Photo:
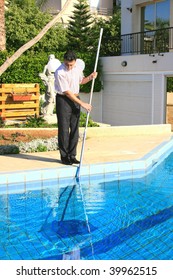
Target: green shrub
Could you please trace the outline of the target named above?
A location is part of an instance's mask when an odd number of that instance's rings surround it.
[[[31,116],[27,117],[27,120],[21,123],[17,123],[19,124],[4,126],[7,128],[11,128],[16,127],[23,128],[27,127],[28,128],[57,128],[58,126],[58,124],[57,123],[51,124],[49,124],[45,121],[43,116],[38,116],[40,117],[34,116]],[[86,123],[87,114],[82,112],[80,113],[80,117],[79,126],[81,127],[85,127]],[[99,125],[91,119],[90,115],[89,118],[88,123],[88,127],[99,127]],[[15,139],[16,133],[15,135],[14,133],[14,141]]]
[[[23,128],[24,127],[36,128],[41,127],[46,127],[46,122],[43,117],[44,116],[37,116],[39,117],[35,116],[31,116],[27,117],[26,123],[25,121]]]
[[[0,115],[0,128],[6,127],[5,126],[5,121]]]
[[[80,117],[80,121],[79,126],[81,127],[85,127],[86,125],[87,114],[82,112],[81,111]],[[88,126],[89,127],[99,127],[99,125],[92,120],[90,116],[89,115]]]
[[[37,147],[36,153],[37,152],[46,152],[47,151],[47,147],[45,145],[41,144],[40,143]]]
[[[39,73],[42,73],[44,68],[48,61],[48,55],[52,52],[43,52],[35,53],[31,50],[29,50],[20,57],[1,75],[0,79],[0,83],[6,84],[9,83],[38,83],[40,86],[40,94],[44,94],[46,92],[46,88],[43,82],[39,76]],[[92,53],[77,53],[78,58],[84,60],[85,64],[84,75],[87,76],[94,71],[95,58]],[[101,91],[102,87],[100,76],[101,76],[101,67],[99,63],[97,68],[98,76],[95,81],[94,86],[94,91],[97,92]],[[92,81],[84,85],[81,85],[81,91],[87,93],[91,91]],[[12,55],[5,52],[0,52],[0,65],[2,65],[6,58]],[[63,60],[63,54],[65,53],[59,52],[54,52],[55,56],[61,61]]]
[[[15,145],[0,145],[0,155],[9,154],[19,154],[19,147]]]

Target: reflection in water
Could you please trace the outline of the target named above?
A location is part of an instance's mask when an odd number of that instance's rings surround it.
[[[70,236],[72,237],[78,235],[84,235],[89,233],[88,230],[88,226],[86,222],[86,221],[71,219],[73,220],[69,220],[59,221],[61,222],[54,220],[52,223],[52,230],[57,234],[63,238],[67,238]],[[89,224],[90,230],[91,232],[97,229],[93,226],[94,225]]]
[[[77,182],[77,184],[70,185],[62,189],[61,190],[54,207],[51,208],[42,226],[40,231],[44,237],[52,243],[57,249],[57,255],[62,254],[62,259],[80,259],[80,249],[83,247],[89,247],[89,256],[94,258],[94,254],[92,244],[91,233],[97,229],[92,224],[88,222],[88,218],[86,213],[84,200],[81,186]],[[55,212],[57,214],[55,217]]]
[[[64,253],[63,256],[63,260],[80,260],[80,248],[76,248],[70,252]]]

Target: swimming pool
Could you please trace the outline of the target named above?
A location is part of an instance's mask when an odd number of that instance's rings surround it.
[[[107,174],[105,181],[102,176],[88,177],[84,183],[79,184],[74,180],[69,180],[69,184],[61,185],[57,179],[31,182],[27,185],[20,183],[13,186],[13,192],[3,191],[0,196],[0,260],[22,260],[63,259],[110,260],[116,259],[121,260],[139,260],[144,259],[171,260],[173,256],[173,160],[172,152],[167,158],[150,173],[146,176],[124,180],[115,179],[115,174]]]

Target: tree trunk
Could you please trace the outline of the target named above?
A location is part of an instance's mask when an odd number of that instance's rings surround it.
[[[0,0],[0,51],[2,51],[6,49],[6,39],[5,24],[5,13],[4,0]]]
[[[9,58],[0,66],[0,76],[4,73],[9,66],[21,56],[24,52],[30,48],[35,44],[46,34],[49,29],[55,25],[65,12],[68,8],[72,0],[67,0],[63,8],[59,13],[59,14],[52,19],[41,31],[38,35],[25,44],[21,47]],[[4,2],[4,0],[0,0],[0,2]]]

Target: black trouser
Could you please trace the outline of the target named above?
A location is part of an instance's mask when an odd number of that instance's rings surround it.
[[[76,155],[76,151],[78,142],[79,134],[79,127],[80,109],[80,105],[72,101],[67,97],[66,96],[57,94],[56,97],[56,110],[58,125],[58,142],[61,158],[68,157],[75,157]]]

